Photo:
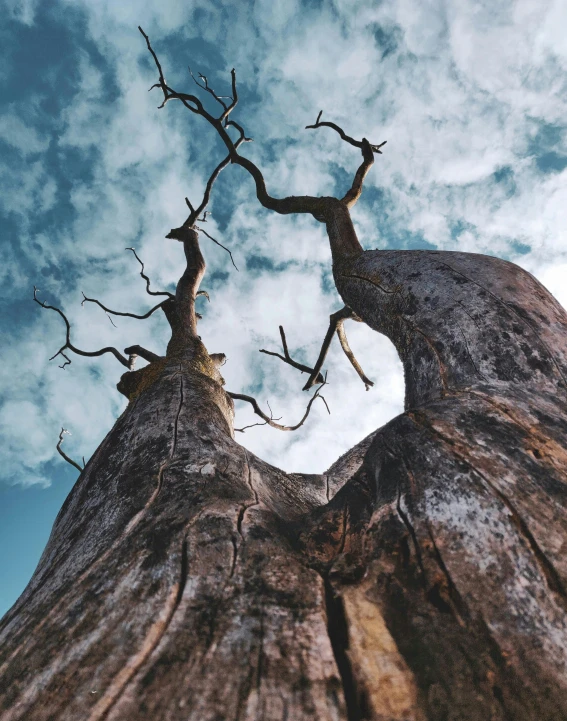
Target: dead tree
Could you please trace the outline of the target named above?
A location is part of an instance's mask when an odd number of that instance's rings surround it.
[[[217,364],[197,336],[194,302],[204,269],[195,223],[201,209],[169,236],[183,241],[187,266],[174,295],[161,302],[173,333],[164,357],[134,347],[125,353],[146,357],[148,367],[125,373],[118,386],[131,403],[84,469],[60,512],[33,579],[0,626],[1,717],[3,721],[60,719],[117,720],[321,719],[536,721],[567,718],[566,530],[567,314],[530,274],[498,258],[454,252],[416,251],[362,251],[349,215],[380,145],[355,140],[319,116],[313,128],[330,127],[364,156],[352,185],[343,198],[270,197],[259,168],[237,151],[246,138],[243,128],[230,118],[238,100],[233,70],[231,99],[217,96],[203,77],[197,83],[223,107],[218,117],[208,114],[198,97],[170,89],[148,38],[144,36],[157,68],[164,104],[174,99],[209,123],[228,149],[224,164],[237,163],[252,175],[260,204],[279,213],[308,213],[326,226],[332,253],[334,279],[347,310],[332,316],[321,359],[339,321],[351,314],[393,341],[405,367],[406,411],[360,443],[321,475],[287,474],[259,460],[233,440],[233,401],[223,388]],[[308,386],[322,373],[322,359],[312,370]],[[73,351],[68,330],[62,352]],[[283,334],[285,362],[291,362]]]

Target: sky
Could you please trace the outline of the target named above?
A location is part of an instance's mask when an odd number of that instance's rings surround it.
[[[321,111],[353,137],[387,143],[368,176],[352,218],[365,249],[437,249],[484,253],[506,258],[531,271],[567,307],[567,6],[562,0],[473,2],[469,0],[284,0],[277,2],[146,0],[3,0],[0,129],[1,282],[3,358],[0,368],[0,616],[12,605],[31,576],[59,509],[78,474],[55,453],[59,430],[69,429],[63,448],[76,460],[90,457],[127,403],[114,387],[124,369],[110,356],[92,360],[77,357],[64,369],[49,359],[65,341],[62,319],[31,301],[34,284],[41,298],[62,308],[71,320],[73,343],[86,350],[138,343],[161,355],[169,338],[165,321],[157,314],[147,321],[115,319],[116,328],[97,306],[81,306],[82,292],[117,310],[143,313],[151,307],[135,258],[126,248],[135,246],[156,289],[172,291],[184,265],[181,244],[164,236],[187,218],[186,197],[199,202],[208,175],[225,154],[211,127],[173,101],[159,111],[160,91],[147,92],[158,77],[137,26],[143,26],[159,55],[169,84],[180,91],[196,92],[187,67],[204,74],[218,94],[229,94],[231,67],[236,68],[240,101],[233,116],[254,140],[240,151],[260,165],[271,195],[344,195],[360,162],[360,154],[329,129],[305,130]],[[238,273],[226,253],[202,237],[208,269],[203,284],[211,300],[200,299],[200,332],[209,352],[224,352],[228,359],[222,371],[229,391],[251,394],[289,425],[301,418],[308,398],[301,388],[307,377],[258,349],[281,351],[278,326],[283,324],[292,356],[313,365],[328,325],[328,316],[343,306],[332,283],[330,253],[323,226],[307,216],[280,216],[261,209],[246,171],[232,165],[223,172],[213,191],[206,230],[232,250]],[[322,472],[347,449],[403,410],[403,370],[391,343],[361,324],[346,322],[348,341],[374,386],[368,393],[335,342],[328,357],[325,395],[331,414],[317,402],[304,426],[294,434],[256,426],[236,438],[262,458],[289,471]],[[237,427],[258,421],[246,405],[237,404]]]

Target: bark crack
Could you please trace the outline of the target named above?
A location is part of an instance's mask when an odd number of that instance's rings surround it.
[[[130,658],[124,668],[119,672],[102,697],[93,708],[87,721],[103,721],[120,699],[130,681],[156,648],[165,634],[170,624],[174,614],[181,600],[188,576],[188,562],[187,537],[185,536],[182,543],[181,550],[180,572],[178,581],[172,585],[160,617],[150,627],[138,652]]]
[[[184,401],[183,376],[180,376],[180,398],[179,405],[175,419],[174,424],[174,432],[173,443],[171,452],[170,457],[170,461],[172,460],[175,454],[177,445],[178,437],[178,429],[179,419],[183,405]]]
[[[449,390],[447,378],[447,369],[443,361],[439,352],[436,348],[433,342],[427,335],[427,334],[401,314],[397,314],[395,315],[413,331],[421,335],[430,349],[431,349],[437,360],[439,367],[439,375],[443,390],[445,391]]]
[[[389,294],[395,295],[400,293],[401,288],[398,286],[391,290],[385,288],[381,285],[375,281],[365,277],[357,275],[351,274],[344,274],[340,277],[347,278],[352,278],[362,280],[367,282],[371,284],[376,287],[384,293]]]
[[[476,364],[471,354],[466,336],[460,324],[456,322],[456,324],[460,331],[462,335],[466,350],[468,356],[478,376],[484,380],[486,380],[485,376],[481,373]]]
[[[403,510],[401,506],[401,490],[398,483],[398,490],[396,508],[397,513],[407,530],[412,540],[416,556],[417,563],[421,573],[424,586],[427,586],[427,575],[424,566],[418,539],[416,532],[407,515]]]
[[[164,472],[171,463],[176,449],[177,441],[178,423],[183,403],[183,380],[181,376],[180,391],[180,401],[174,424],[174,434],[172,448],[169,458],[162,462],[158,469],[156,486],[147,502],[130,520],[120,535],[113,542],[110,547],[94,560],[73,584],[73,588],[77,588],[81,584],[95,571],[100,567],[140,522],[158,496],[162,488]],[[63,603],[68,602],[68,598],[65,594],[55,604],[34,629],[34,635],[56,614]],[[29,636],[18,646],[0,669],[0,672],[15,658],[33,636]]]
[[[365,693],[358,687],[348,652],[349,647],[348,624],[343,601],[340,595],[336,594],[327,575],[323,576],[325,599],[325,607],[327,619],[327,630],[336,665],[339,673],[347,712],[347,721],[364,721],[370,718],[365,702]]]

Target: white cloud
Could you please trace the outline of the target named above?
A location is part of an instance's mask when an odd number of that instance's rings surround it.
[[[561,277],[565,270],[565,172],[543,175],[528,154],[541,124],[564,123],[567,52],[561,29],[565,6],[559,2],[440,3],[335,0],[334,9],[302,9],[297,2],[257,3],[253,8],[228,0],[212,11],[208,3],[151,2],[125,3],[91,0],[83,4],[91,37],[110,64],[119,93],[111,103],[106,77],[85,51],[80,54],[77,92],[58,119],[65,125],[58,141],[60,150],[76,149],[92,164],[93,179],[76,184],[69,197],[77,216],[63,224],[54,238],[40,232],[23,244],[31,259],[39,248],[42,263],[78,265],[76,285],[114,308],[138,310],[150,307],[135,261],[123,248],[135,244],[157,288],[175,282],[183,265],[180,245],[162,236],[185,219],[184,195],[198,199],[208,170],[223,155],[211,129],[174,102],[158,113],[159,93],[146,91],[157,75],[147,67],[147,51],[136,26],[141,24],[158,46],[173,31],[187,35],[186,51],[164,42],[162,59],[167,79],[193,89],[185,70],[200,42],[216,45],[214,87],[227,87],[230,67],[236,66],[243,100],[234,115],[256,140],[242,151],[260,164],[272,194],[333,194],[337,167],[345,170],[338,193],[344,192],[360,160],[359,152],[341,141],[331,129],[303,132],[320,110],[354,136],[389,141],[367,180],[368,191],[353,214],[364,247],[401,246],[409,232],[437,247],[517,257],[516,241],[531,248],[521,261],[566,303]],[[258,348],[279,349],[278,324],[284,324],[292,350],[313,363],[325,332],[329,313],[341,307],[337,295],[323,292],[323,275],[330,269],[330,255],[323,227],[311,218],[260,213],[251,181],[241,170],[229,167],[223,172],[240,180],[231,190],[238,206],[221,234],[215,213],[206,228],[232,249],[242,272],[234,273],[224,252],[202,239],[210,271],[230,271],[227,282],[216,285],[201,330],[210,351],[224,351],[230,359],[223,370],[229,389],[239,391],[262,379],[259,403],[269,399],[275,413],[291,423],[302,415],[307,396],[299,390],[305,378],[276,359],[258,354]],[[354,322],[347,329],[362,366],[377,385],[368,394],[337,347],[329,355],[329,385],[325,390],[333,415],[315,403],[312,416],[296,436],[256,427],[238,439],[270,461],[292,470],[321,470],[352,444],[400,411],[403,393],[401,367],[390,342]],[[122,371],[112,359],[102,361],[103,379],[91,379],[88,362],[78,359],[64,373],[46,365],[41,343],[56,348],[63,329],[44,313],[24,351],[35,359],[26,382],[10,391],[31,428],[69,426],[74,433],[68,447],[92,449],[110,425],[121,401],[111,388]],[[62,298],[73,323],[76,342],[90,348],[138,342],[162,353],[168,332],[160,320],[140,324],[122,319],[115,330],[97,308],[81,308],[58,280],[50,279],[42,285]],[[23,218],[37,207],[53,208],[56,185],[40,156],[15,179],[1,174],[2,202]],[[48,140],[15,109],[0,126],[0,135],[24,152],[44,153]],[[14,443],[14,464],[20,456],[29,474],[55,453],[50,434],[37,431],[37,459]],[[245,271],[245,258],[253,254],[267,258],[282,271]],[[247,409],[239,410],[237,425],[256,421]],[[22,362],[15,352],[8,357],[7,372]],[[511,186],[493,176],[506,167]],[[367,203],[374,189],[383,192],[382,201]],[[213,194],[213,210],[220,210],[223,198]],[[33,21],[33,3],[21,15]],[[384,43],[389,34],[393,39],[386,53]]]
[[[29,154],[38,153],[45,151],[49,145],[49,138],[43,136],[33,127],[23,121],[12,109],[8,112],[0,115],[0,139],[17,149],[25,156]]]

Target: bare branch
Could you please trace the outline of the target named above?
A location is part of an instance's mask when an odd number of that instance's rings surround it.
[[[233,120],[228,120],[228,115],[237,102],[236,79],[234,69],[232,72],[233,102],[219,118],[215,118],[207,112],[197,98],[176,92],[166,85],[161,67],[157,61],[157,57],[151,46],[148,36],[140,29],[158,69],[160,80],[156,87],[160,87],[164,94],[164,101],[161,107],[170,99],[180,100],[190,111],[201,116],[214,127],[228,150],[231,162],[239,165],[249,172],[255,181],[257,198],[264,207],[281,214],[300,213],[308,213],[321,222],[326,222],[328,213],[332,212],[338,201],[350,208],[355,204],[361,193],[363,180],[372,164],[374,153],[380,153],[385,142],[378,144],[371,144],[366,140],[358,141],[347,135],[338,125],[321,120],[322,110],[318,115],[316,123],[306,128],[330,127],[338,133],[343,140],[362,150],[363,161],[356,174],[352,186],[341,201],[335,198],[320,198],[309,196],[294,196],[278,199],[269,195],[262,173],[256,165],[247,158],[239,155],[238,148],[241,143],[251,140],[245,136],[243,128]],[[229,127],[234,127],[239,133],[239,139],[234,143],[228,132]],[[355,245],[359,245],[355,237]],[[210,90],[207,85],[204,90]]]
[[[150,88],[160,88],[165,96],[161,108],[170,100],[175,99],[181,101],[190,111],[203,117],[208,123],[214,127],[227,148],[232,162],[238,164],[250,173],[255,181],[257,197],[263,206],[282,214],[299,213],[308,213],[320,215],[324,204],[324,199],[309,197],[309,196],[278,199],[272,197],[268,194],[263,176],[258,167],[247,158],[240,156],[237,151],[239,144],[248,141],[241,126],[231,120],[227,120],[228,115],[235,106],[238,100],[235,70],[231,71],[233,102],[219,118],[215,118],[206,111],[200,101],[194,96],[176,92],[166,84],[161,66],[147,36],[140,26],[139,30],[146,41],[147,47],[153,58],[159,73],[159,82]],[[231,138],[227,131],[227,127],[234,127],[239,131],[240,136],[236,144]]]
[[[80,350],[73,345],[70,340],[70,332],[71,326],[65,314],[58,308],[47,304],[37,298],[37,289],[34,285],[34,291],[33,300],[43,308],[53,310],[59,314],[65,322],[66,330],[66,343],[48,360],[52,360],[61,354],[66,361],[61,368],[66,368],[64,367],[72,362],[64,352],[67,349],[79,355],[87,357],[97,357],[109,352],[125,367],[129,368],[129,361],[113,347],[106,347],[97,351],[89,352]]]
[[[324,403],[329,413],[330,413],[328,406],[323,396],[320,395],[320,389],[318,389],[308,403],[305,413],[299,423],[293,426],[285,426],[278,423],[271,417],[266,415],[260,408],[256,400],[252,397],[247,395],[228,392],[229,396],[236,400],[246,401],[252,405],[254,412],[264,420],[266,424],[283,431],[293,431],[301,427],[309,415],[312,405],[317,398],[320,398]],[[239,431],[244,432],[244,429],[234,429]],[[260,426],[265,424],[256,424]]]
[[[236,82],[236,72],[234,68],[231,71],[232,100],[232,102],[219,119],[222,123],[224,121],[232,111],[238,102],[238,96]]]
[[[83,468],[80,467],[79,464],[74,461],[62,450],[61,446],[64,440],[63,436],[64,434],[71,435],[69,431],[63,428],[62,428],[59,436],[59,440],[57,444],[56,448],[59,454],[70,464],[74,467],[81,473],[85,465],[83,457]]]
[[[311,375],[315,371],[311,368],[296,361],[290,356],[287,345],[286,338],[283,326],[279,326],[283,349],[284,357],[278,353],[269,351],[260,348],[259,352],[269,355],[277,357],[300,371]],[[324,378],[319,372],[317,375],[316,383],[324,383]]]
[[[162,358],[156,354],[152,352],[147,350],[139,345],[134,345],[124,349],[124,353],[130,356],[138,356],[150,363],[154,362]]]
[[[125,317],[130,317],[136,319],[146,319],[152,315],[156,310],[160,309],[167,300],[163,301],[154,307],[145,314],[141,315],[131,313],[127,312],[122,312],[114,311],[104,306],[101,302],[96,299],[87,298],[83,291],[83,300],[80,305],[83,306],[85,302],[90,302],[94,303],[100,307],[108,314]]]
[[[367,391],[374,385],[374,382],[368,379],[364,373],[361,367],[349,346],[344,327],[344,319],[342,318],[338,320],[336,330],[342,349],[364,384]],[[353,314],[351,318],[358,320]]]
[[[363,161],[357,170],[351,187],[342,199],[348,208],[352,208],[359,198],[362,192],[363,184],[365,177],[374,163],[374,156],[371,149],[372,147],[365,137],[362,140],[362,149]]]
[[[154,291],[150,290],[150,281],[149,277],[145,274],[144,269],[144,264],[136,253],[135,248],[131,247],[127,247],[126,250],[132,251],[135,257],[141,266],[140,276],[146,281],[146,291],[149,295],[158,296],[165,296],[169,298],[175,298],[174,294],[164,291]]]
[[[239,270],[236,265],[233,258],[231,251],[211,236],[208,232],[201,228],[197,226],[194,227],[207,236],[211,240],[220,247],[224,249],[229,255],[231,259],[233,265],[237,271]]]
[[[306,126],[305,129],[316,129],[322,127],[330,127],[336,131],[344,141],[358,148],[364,150],[365,139],[358,141],[349,136],[335,123],[326,121],[320,121],[323,111],[321,110],[318,115],[315,124]],[[373,153],[381,154],[381,148],[385,145],[387,141],[384,141],[379,144],[372,144],[368,143]]]
[[[359,321],[358,317],[350,308],[346,307],[330,315],[330,324],[324,339],[319,356],[310,377],[302,390],[308,390],[314,385],[319,382],[317,375],[321,370],[329,349],[334,333],[337,332],[342,349],[364,383],[367,390],[375,384],[366,377],[348,344],[343,325],[345,319],[353,319]]]
[[[189,72],[193,80],[197,86],[203,89],[207,92],[212,95],[215,100],[220,103],[225,111],[227,110],[227,106],[223,99],[228,96],[219,96],[215,93],[213,89],[209,87],[207,77],[200,73],[198,73],[199,77],[204,83],[201,83],[196,79],[190,67],[188,67]],[[232,97],[230,99],[232,102]]]
[[[186,201],[191,212],[183,225],[187,227],[193,227],[196,221],[206,222],[206,210],[204,218],[199,218],[200,214],[204,211],[210,199],[210,194],[214,183],[222,170],[230,164],[231,160],[230,154],[221,161],[213,171],[207,182],[202,201],[197,208],[193,208],[187,197]]]
[[[363,183],[364,179],[374,162],[374,153],[381,154],[381,148],[385,145],[387,141],[377,144],[372,144],[364,137],[360,142],[346,135],[340,126],[334,123],[320,120],[323,111],[321,110],[318,115],[315,124],[306,126],[306,129],[314,129],[322,127],[329,127],[335,130],[345,142],[361,149],[363,157],[363,161],[357,171],[351,187],[342,199],[348,208],[352,208],[361,195]]]

